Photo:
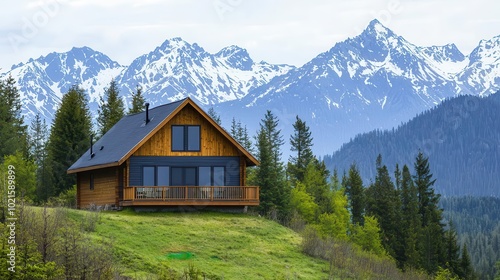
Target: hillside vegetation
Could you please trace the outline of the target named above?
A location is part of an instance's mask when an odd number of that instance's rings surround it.
[[[132,211],[121,211],[100,213],[99,221],[92,235],[113,240],[114,252],[117,264],[124,275],[135,278],[139,278],[158,273],[161,267],[165,265],[177,271],[182,271],[192,265],[203,272],[228,279],[295,279],[323,279],[327,277],[327,263],[301,254],[301,237],[291,230],[263,218],[240,214],[204,213],[136,213]],[[188,260],[168,259],[168,253],[189,252],[194,255]],[[81,219],[84,214],[80,211],[73,211],[74,219]]]

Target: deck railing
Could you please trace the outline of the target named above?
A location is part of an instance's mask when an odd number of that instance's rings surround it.
[[[165,201],[259,201],[259,187],[253,186],[135,186],[124,188],[123,197],[124,201],[152,200]]]

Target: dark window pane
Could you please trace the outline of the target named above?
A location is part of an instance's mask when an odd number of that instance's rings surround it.
[[[224,186],[225,184],[225,176],[224,167],[214,167],[214,186]]]
[[[157,169],[157,185],[160,186],[169,186],[170,174],[169,170],[170,171],[168,166],[158,166]]]
[[[155,168],[153,167],[143,167],[143,186],[154,186],[155,184],[154,178],[155,172]]]
[[[190,186],[195,186],[196,184],[196,168],[185,168],[185,185]]]
[[[183,170],[182,168],[172,167],[171,170],[171,174],[172,186],[180,186],[184,185],[183,182]]]
[[[211,168],[209,167],[199,167],[199,178],[198,176],[199,184],[197,185],[202,186],[210,186],[211,184]]]
[[[188,145],[187,149],[190,151],[199,151],[200,149],[200,127],[198,126],[188,126]]]
[[[176,151],[180,151],[184,150],[184,126],[172,126],[172,150]]]

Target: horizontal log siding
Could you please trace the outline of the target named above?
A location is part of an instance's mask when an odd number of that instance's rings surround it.
[[[82,172],[78,174],[78,180],[79,208],[87,208],[92,204],[100,206],[106,205],[118,205],[118,194],[117,190],[118,186],[118,171],[116,166],[112,168],[108,168],[92,171]],[[90,174],[93,173],[94,179],[94,189],[90,191]]]

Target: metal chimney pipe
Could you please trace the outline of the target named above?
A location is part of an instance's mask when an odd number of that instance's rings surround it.
[[[146,111],[146,116],[145,123],[148,124],[150,120],[149,117],[149,105],[150,105],[149,103],[145,103]]]
[[[90,134],[90,158],[92,159],[95,155],[93,152],[93,136],[94,135]]]

